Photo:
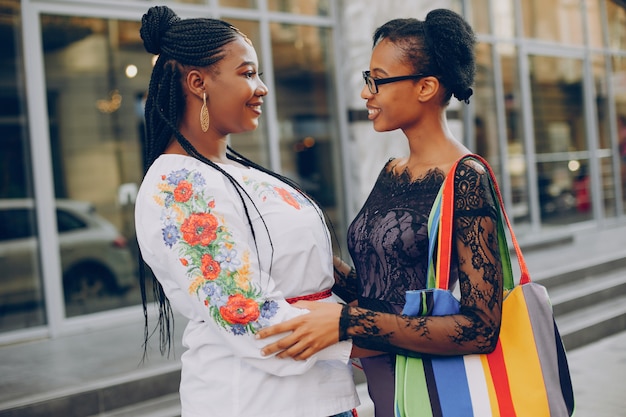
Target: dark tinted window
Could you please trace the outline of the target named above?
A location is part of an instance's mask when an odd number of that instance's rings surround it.
[[[86,228],[86,223],[82,220],[69,212],[62,210],[57,210],[57,226],[60,233],[78,229]]]
[[[21,239],[31,237],[35,234],[34,225],[35,223],[32,210],[24,208],[9,208],[11,209],[0,210],[0,240],[6,240]]]

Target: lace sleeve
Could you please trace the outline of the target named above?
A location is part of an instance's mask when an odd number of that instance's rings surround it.
[[[353,340],[356,345],[365,348],[409,355],[430,354],[449,355],[488,352],[495,348],[500,328],[502,297],[502,267],[498,247],[496,208],[490,184],[489,175],[483,166],[470,159],[459,164],[455,173],[455,216],[454,235],[456,240],[453,256],[457,256],[459,268],[459,281],[461,296],[461,306],[459,314],[436,317],[413,317],[377,312],[358,307],[345,307],[340,322],[340,334]]]
[[[332,289],[332,291],[348,304],[357,299],[358,295],[358,284],[357,275],[353,266],[347,271],[334,265],[334,275],[335,283]]]

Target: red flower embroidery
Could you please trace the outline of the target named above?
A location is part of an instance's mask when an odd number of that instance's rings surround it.
[[[193,213],[184,221],[180,228],[184,240],[191,245],[199,245],[207,246],[217,238],[216,230],[218,225],[218,222],[215,216],[209,213]]]
[[[259,317],[260,313],[258,305],[254,300],[247,298],[241,294],[235,294],[230,296],[226,305],[220,307],[220,313],[226,321],[232,324],[240,324],[244,325],[256,320]]]
[[[174,191],[174,197],[175,201],[180,202],[185,202],[189,200],[193,194],[192,184],[187,181],[183,180],[178,183],[178,184]]]
[[[179,260],[182,265],[184,266],[188,266],[188,260],[184,258],[180,258]]]
[[[274,189],[281,197],[284,201],[295,208],[299,210],[300,206],[296,199],[286,190],[282,188],[276,187]]]
[[[215,202],[216,201],[212,200],[208,203],[208,205],[210,208],[214,208],[215,206]]]
[[[213,258],[210,254],[204,254],[201,259],[201,270],[204,277],[208,280],[214,280],[218,277],[221,270],[220,264],[216,261]]]

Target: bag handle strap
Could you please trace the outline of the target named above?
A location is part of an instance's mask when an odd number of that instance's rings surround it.
[[[504,204],[495,175],[487,161],[479,155],[473,154],[466,154],[454,163],[447,175],[436,198],[428,220],[429,240],[429,271],[428,288],[449,289],[449,275],[451,263],[453,218],[454,210],[454,178],[457,166],[463,159],[470,158],[477,160],[487,169],[491,182],[492,190],[496,199],[500,220],[498,224],[498,238],[501,256],[506,256],[503,260],[504,284],[504,289],[510,289],[514,287],[512,271],[504,265],[509,257],[506,235],[502,222],[503,218],[509,231],[516,254],[521,274],[520,279],[520,284],[531,282],[527,266],[507,214],[504,208]],[[436,270],[432,264],[432,259],[434,248],[434,241],[437,237],[437,255]],[[511,265],[509,260],[506,264]]]

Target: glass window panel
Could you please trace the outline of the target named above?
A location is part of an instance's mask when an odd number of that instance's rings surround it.
[[[23,58],[20,33],[21,29],[20,1],[4,1],[0,10],[0,35],[3,45],[0,49],[0,270],[2,274],[0,281],[0,332],[21,329],[45,324],[44,296],[39,265],[39,244],[33,198],[30,151],[24,87],[22,83],[24,76],[21,72]]]
[[[586,16],[589,27],[589,45],[596,48],[600,48],[604,46],[603,35],[604,32],[602,20],[601,5],[602,0],[585,0],[585,4]]]
[[[469,22],[476,33],[491,33],[489,18],[490,14],[488,13],[490,5],[489,6],[490,0],[471,0],[471,19]]]
[[[515,36],[516,23],[514,9],[513,0],[492,0],[492,6],[494,9],[494,28],[496,37],[511,38]],[[480,12],[478,11],[474,13]]]
[[[525,0],[520,2],[522,7],[523,19],[524,36],[546,41],[550,41],[568,44],[580,45],[584,44],[582,25],[582,17],[579,0]]]
[[[129,244],[134,241],[133,201],[143,173],[142,151],[143,117],[142,101],[151,72],[153,57],[145,52],[139,34],[139,23],[95,18],[42,15],[41,19],[53,165],[55,190],[60,227],[59,238],[64,290],[67,316],[73,316],[138,304],[140,300],[136,272],[136,247]],[[70,222],[75,226],[83,223],[85,227],[69,227]]]
[[[612,66],[613,74],[611,82],[615,97],[615,107],[617,120],[616,124],[617,128],[617,136],[618,150],[620,157],[620,175],[622,191],[622,195],[624,206],[624,213],[626,213],[626,57],[613,57],[612,62]]]
[[[475,139],[476,152],[489,160],[496,174],[500,176],[502,172],[500,153],[500,149],[499,138],[497,128],[497,116],[494,87],[495,83],[493,76],[492,45],[485,43],[479,43],[476,49],[476,65],[477,69],[474,86],[475,95],[469,99],[476,102],[474,119]]]
[[[512,207],[507,210],[517,224],[528,224],[530,220],[529,193],[527,178],[528,173],[525,158],[524,136],[522,106],[517,50],[513,44],[499,43],[497,47],[502,73],[503,89],[505,109],[505,121],[507,141],[507,167],[510,178]]]
[[[539,162],[537,166],[539,186],[539,193],[542,221],[548,225],[562,225],[591,219],[592,215],[591,204],[591,191],[589,177],[589,162],[586,158],[569,161],[561,161]]]
[[[610,48],[622,50],[626,50],[626,4],[620,0],[605,0],[607,9],[609,46]]]
[[[307,15],[314,15],[328,16],[330,7],[329,0],[268,0],[268,9],[271,11],[283,12]]]
[[[608,87],[605,56],[601,55],[592,55],[592,69],[594,81],[594,86],[598,130],[598,149],[597,153],[600,158],[604,203],[604,212],[606,217],[616,216],[616,194],[614,176],[615,168],[613,162],[612,142],[610,133],[612,120],[609,117],[609,112]]]
[[[264,112],[261,117],[259,127],[253,131],[231,135],[230,142],[231,146],[238,152],[257,163],[269,168],[269,161],[267,135],[267,112]],[[259,71],[264,73],[264,66],[262,60],[262,55],[259,28],[258,22],[246,20],[228,19],[228,21],[248,36],[253,43],[259,60]],[[265,74],[260,77],[265,79]]]
[[[599,158],[602,189],[603,191],[603,208],[605,217],[615,217],[617,212],[616,209],[616,198],[614,174],[615,171],[613,161],[611,155],[603,156]]]
[[[555,223],[562,224],[585,220],[591,218],[591,208],[579,204],[581,190],[585,190],[588,179],[588,150],[585,126],[582,69],[582,61],[577,59],[539,56],[529,56],[535,141],[535,148],[538,162],[537,167],[538,183],[542,220],[546,224]]]
[[[225,7],[246,8],[256,8],[257,4],[256,0],[220,0],[220,5]]]
[[[337,194],[341,188],[341,182],[337,147],[339,142],[336,102],[336,94],[333,81],[334,65],[332,58],[332,33],[331,29],[309,26],[273,23],[271,27],[272,47],[276,92],[269,92],[275,95],[277,102],[277,114],[280,133],[280,156],[283,173],[295,180],[318,201],[330,217],[338,233],[344,231]]]

